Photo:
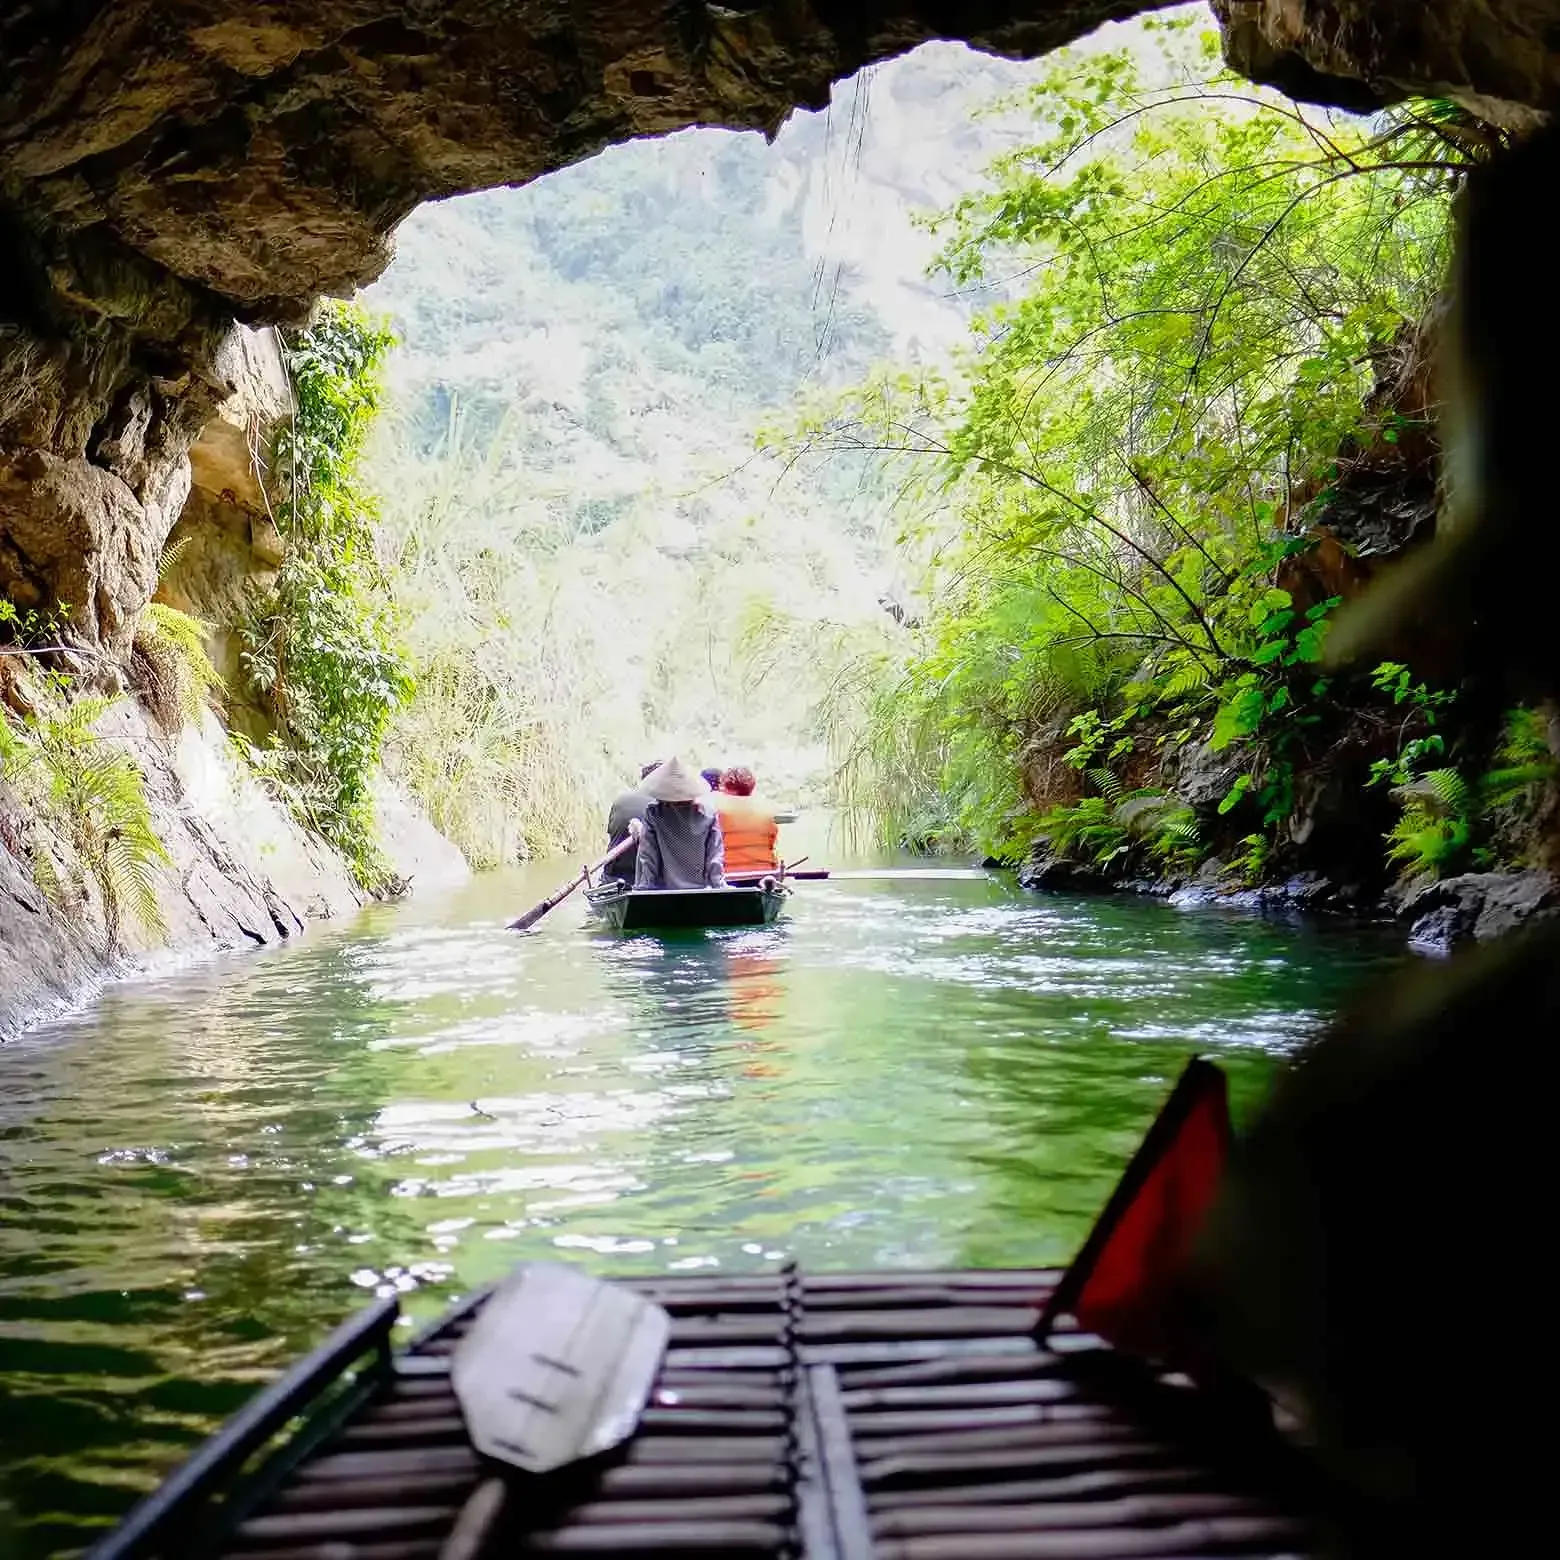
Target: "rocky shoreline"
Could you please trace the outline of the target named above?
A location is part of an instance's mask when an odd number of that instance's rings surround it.
[[[24,862],[0,845],[0,1042],[79,1007],[116,979],[151,974],[170,966],[230,950],[271,946],[303,936],[311,925],[352,915],[369,899],[328,844],[304,830],[245,768],[213,713],[170,738],[131,700],[114,706],[99,729],[99,739],[127,750],[143,773],[154,825],[170,859],[153,869],[152,880],[163,928],[161,936],[129,923],[109,936],[101,902],[89,880],[68,913],[44,896]],[[454,885],[470,875],[465,858],[393,784],[382,780],[375,798],[381,845],[396,879],[410,891]]]
[[[1255,886],[1230,886],[1219,862],[1209,862],[1192,878],[1122,877],[1057,854],[1041,839],[1018,871],[1019,886],[1034,892],[1061,894],[1133,894],[1161,899],[1178,907],[1208,906],[1270,914],[1309,914],[1402,926],[1409,947],[1428,954],[1444,954],[1465,943],[1490,941],[1527,923],[1560,915],[1560,879],[1538,867],[1508,872],[1467,873],[1428,883],[1392,886],[1384,891],[1336,881],[1316,872],[1300,872],[1284,880]]]
[[[294,409],[287,373],[274,334],[233,328],[218,358],[226,393],[191,443],[160,438],[146,416],[115,447],[154,469],[166,501],[153,519],[103,477],[119,505],[86,505],[63,534],[87,538],[95,572],[80,580],[48,579],[53,594],[94,602],[102,637],[98,651],[82,663],[82,691],[113,698],[92,731],[92,742],[123,753],[142,777],[152,830],[169,858],[147,870],[160,928],[113,921],[89,872],[50,899],[43,891],[26,835],[30,804],[0,777],[0,1042],[89,1001],[106,983],[230,949],[268,946],[300,936],[313,923],[352,914],[368,899],[338,852],[302,825],[250,769],[231,735],[263,742],[269,728],[265,712],[246,700],[240,631],[248,592],[273,577],[283,552],[264,484],[261,451]],[[221,698],[173,722],[132,693],[133,627],[151,598],[193,616],[207,631],[206,650],[221,681]],[[374,795],[379,841],[395,883],[423,888],[460,881],[470,872],[464,857],[393,783],[381,776]],[[11,517],[5,567],[18,568],[18,519]],[[28,583],[0,572],[0,599]],[[43,515],[36,535],[48,542],[61,528]]]

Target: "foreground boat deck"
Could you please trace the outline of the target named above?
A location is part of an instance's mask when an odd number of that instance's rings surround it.
[[[244,1560],[462,1560],[519,1553],[888,1560],[1097,1560],[1102,1557],[1274,1556],[1315,1553],[1305,1485],[1282,1445],[1196,1393],[1134,1372],[1095,1339],[1065,1330],[1039,1349],[1030,1335],[1056,1272],[976,1272],[910,1274],[662,1277],[623,1281],[664,1305],[673,1317],[671,1343],[636,1435],[607,1459],[544,1478],[514,1477],[505,1521],[472,1542],[473,1511],[461,1512],[489,1474],[470,1447],[449,1378],[449,1355],[485,1297],[476,1295],[402,1354],[381,1353],[350,1395],[303,1433],[239,1503],[220,1542],[164,1526],[159,1542],[104,1554],[221,1554]]]

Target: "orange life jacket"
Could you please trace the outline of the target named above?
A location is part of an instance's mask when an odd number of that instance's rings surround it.
[[[778,827],[773,818],[773,806],[755,796],[744,797],[722,792],[713,797],[724,844],[724,870],[727,875],[772,871],[777,867],[776,846]]]

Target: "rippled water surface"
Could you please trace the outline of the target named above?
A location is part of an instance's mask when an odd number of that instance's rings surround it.
[[[1202,1049],[1227,1063],[1238,1108],[1257,1097],[1270,1070],[1353,986],[1396,956],[1376,939],[1137,902],[1036,900],[1001,878],[804,883],[776,929],[667,941],[592,934],[572,900],[526,939],[503,932],[502,921],[553,887],[556,868],[490,876],[453,895],[382,908],[293,948],[235,958],[113,992],[89,1013],[0,1050],[0,1556],[66,1553],[127,1505],[250,1392],[374,1290],[393,1285],[420,1316],[525,1257],[554,1254],[604,1269],[763,1269],[793,1255],[816,1267],[1035,1264],[1067,1259],[1189,1051]]]

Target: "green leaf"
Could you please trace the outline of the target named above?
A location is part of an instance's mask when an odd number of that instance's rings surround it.
[[[1228,814],[1245,796],[1252,786],[1252,777],[1248,774],[1243,774],[1238,777],[1218,805],[1218,814],[1223,815]]]
[[[1266,700],[1260,688],[1247,686],[1240,689],[1234,697],[1221,704],[1216,714],[1210,744],[1212,750],[1221,751],[1233,742],[1249,736],[1258,729],[1265,712]]]
[[[1276,588],[1270,588],[1264,592],[1248,610],[1248,621],[1254,626],[1260,624],[1278,610],[1289,608],[1293,602],[1289,592]]]
[[[1295,636],[1293,658],[1294,662],[1312,664],[1320,662],[1324,651],[1326,632],[1330,624],[1325,620],[1316,623],[1302,630]]]

